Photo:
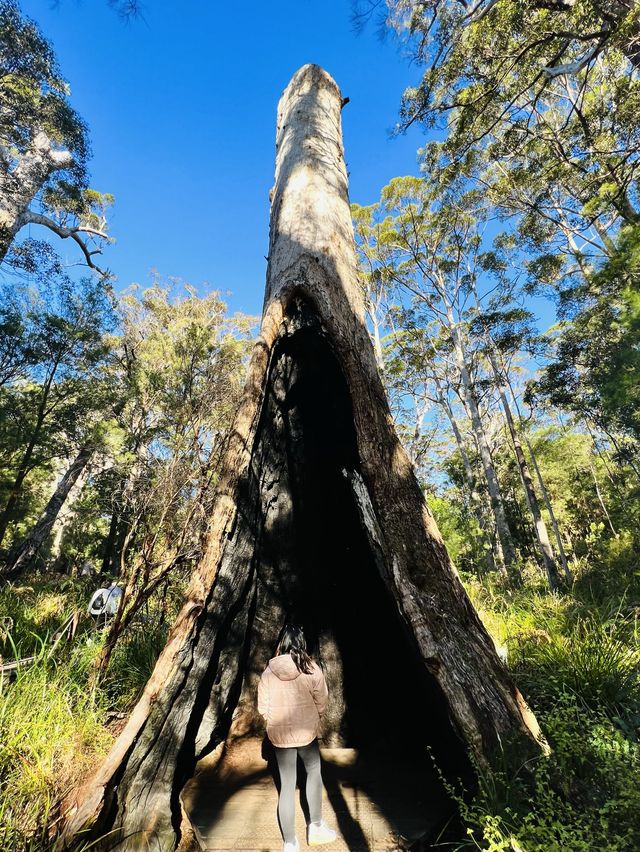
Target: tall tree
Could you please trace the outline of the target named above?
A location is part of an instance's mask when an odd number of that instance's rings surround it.
[[[30,338],[31,362],[28,375],[3,391],[2,404],[8,416],[13,419],[17,445],[6,488],[5,504],[0,516],[0,543],[4,540],[9,525],[13,519],[27,477],[32,469],[47,460],[66,453],[59,445],[72,437],[83,416],[95,406],[95,375],[107,355],[103,335],[111,319],[110,305],[100,284],[86,280],[76,283],[62,277],[51,283],[51,290],[39,294],[35,299],[32,292],[25,293],[25,327]]]
[[[17,234],[28,224],[41,225],[60,238],[73,240],[78,246],[88,266],[104,274],[94,260],[109,239],[106,228],[106,210],[113,200],[110,195],[102,195],[88,187],[86,167],[89,149],[86,127],[69,103],[68,86],[61,74],[51,46],[34,22],[24,16],[15,0],[4,0],[0,5],[0,261],[4,261]]]
[[[141,698],[106,761],[75,796],[69,798],[63,835],[68,846],[87,841],[123,850],[137,844],[156,851],[175,849],[181,838],[180,792],[199,758],[226,738],[237,703],[255,691],[255,678],[290,607],[317,619],[318,641],[332,649],[339,640],[356,649],[364,636],[385,654],[394,641],[404,650],[391,658],[413,667],[414,676],[402,679],[409,688],[437,681],[438,690],[403,704],[402,714],[418,706],[415,731],[427,736],[423,713],[427,707],[444,701],[438,734],[454,751],[461,746],[450,726],[453,722],[469,749],[488,762],[504,737],[516,736],[531,751],[541,746],[537,724],[502,665],[453,568],[409,462],[396,436],[364,320],[365,310],[358,281],[341,138],[341,93],[334,81],[318,66],[308,65],[297,71],[280,101],[268,277],[261,336],[254,347],[241,408],[235,420],[219,482],[205,553],[193,575],[185,604]],[[371,626],[371,606],[358,606],[364,587],[380,589],[386,631],[354,629],[354,617]],[[352,677],[366,677],[364,665],[380,665],[377,655],[353,653]],[[385,718],[398,709],[397,695],[391,689],[382,697]],[[337,676],[348,655],[334,654],[330,668]],[[368,726],[375,708],[368,705],[359,718]],[[337,594],[329,572],[346,595]],[[347,628],[341,637],[338,618]]]

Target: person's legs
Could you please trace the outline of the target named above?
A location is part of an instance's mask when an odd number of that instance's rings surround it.
[[[295,843],[295,798],[297,751],[296,747],[286,748],[274,747],[280,778],[280,788],[278,804],[278,816],[285,843]]]
[[[310,822],[315,823],[320,823],[322,815],[322,787],[320,754],[317,739],[308,745],[297,749],[304,764],[306,775],[306,796],[309,809]]]

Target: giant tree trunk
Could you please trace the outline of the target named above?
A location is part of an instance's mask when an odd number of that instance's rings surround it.
[[[81,449],[65,473],[32,530],[12,554],[6,569],[6,576],[14,577],[27,568],[49,535],[59,513],[71,490],[86,467],[93,453],[93,449],[87,446]]]
[[[327,712],[328,738],[349,738],[351,726],[358,731],[378,709],[365,702],[363,676],[370,677],[389,641],[403,651],[394,656],[404,678],[391,684],[381,700],[385,712],[404,713],[412,726],[430,718],[437,736],[466,747],[485,764],[503,739],[519,736],[536,750],[540,746],[538,725],[500,661],[453,568],[411,466],[397,437],[365,324],[362,297],[358,287],[341,133],[341,94],[333,79],[316,65],[306,65],[295,74],[280,101],[266,296],[260,335],[253,351],[244,397],[230,435],[202,561],[192,578],[184,605],[141,698],[103,765],[68,801],[64,837],[68,846],[110,834],[102,849],[172,851],[180,838],[180,792],[198,760],[226,737],[237,702],[254,705],[256,682],[285,618],[297,617],[305,624],[327,673],[333,703]]]

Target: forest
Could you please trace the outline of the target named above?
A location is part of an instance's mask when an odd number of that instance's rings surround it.
[[[381,37],[399,53],[405,86],[396,92],[396,113],[380,117],[395,139],[420,139],[415,170],[368,189],[375,203],[350,203],[365,328],[396,430],[462,584],[489,635],[500,667],[521,691],[544,736],[544,752],[529,753],[502,739],[489,762],[472,755],[474,783],[442,778],[454,814],[414,845],[340,847],[549,852],[640,851],[640,12],[638,0],[361,0],[345,7],[343,24],[355,45]],[[0,2],[0,603],[0,850],[191,848],[183,845],[102,845],[93,837],[72,846],[59,834],[68,798],[102,764],[126,726],[194,590],[194,576],[207,576],[213,536],[238,432],[263,331],[257,313],[229,309],[229,292],[157,273],[147,285],[116,277],[118,198],[92,188],[91,129],[79,113],[50,35],[13,0]],[[316,420],[340,441],[338,391],[328,389],[333,369],[320,348],[298,357],[317,385]],[[97,619],[87,609],[94,590],[116,583],[122,593],[113,613]],[[145,11],[137,3],[102,3],[121,28],[143,28]],[[355,419],[363,402],[347,353],[344,374],[353,391]],[[257,431],[256,445],[266,458],[278,441]],[[302,307],[288,322],[313,329]],[[273,361],[294,356],[275,339]],[[273,270],[280,261],[272,244],[268,261]],[[306,359],[326,366],[319,379]],[[365,611],[368,591],[356,592]],[[295,458],[291,470],[308,470]]]

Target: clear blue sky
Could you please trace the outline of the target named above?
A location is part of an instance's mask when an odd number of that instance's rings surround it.
[[[117,243],[106,251],[103,261],[118,277],[118,287],[149,283],[151,271],[233,293],[227,300],[231,309],[260,313],[265,278],[269,211],[268,192],[273,180],[276,104],[294,70],[308,62],[319,63],[333,75],[350,102],[342,113],[352,201],[364,204],[377,200],[381,187],[395,175],[417,173],[416,151],[424,139],[418,130],[400,138],[390,138],[403,89],[417,78],[420,69],[410,66],[391,37],[381,43],[373,25],[360,36],[353,33],[350,0],[280,0],[276,2],[222,3],[191,0],[144,0],[143,18],[124,23],[108,6],[107,0],[23,0],[22,6],[53,43],[63,73],[71,85],[71,102],[89,126],[93,152],[91,164],[92,186],[117,197],[109,225]],[[78,261],[73,245],[59,246],[68,261]]]

